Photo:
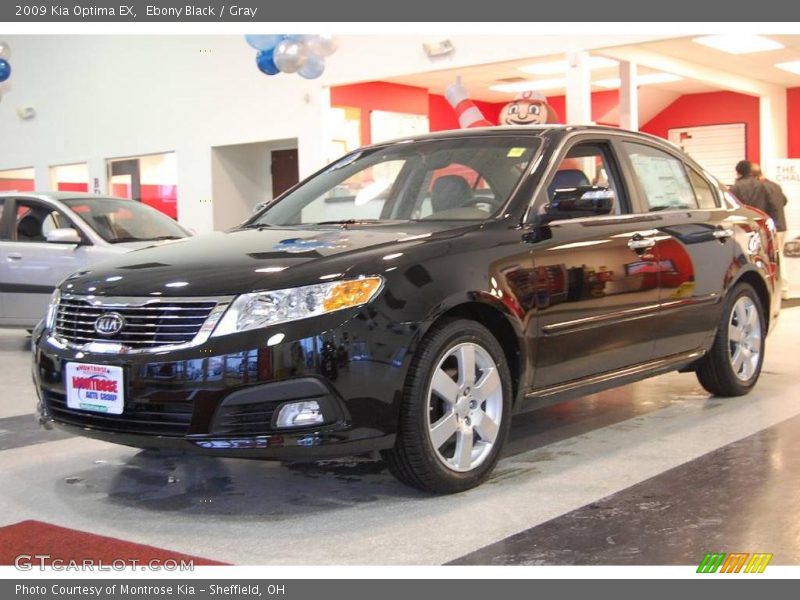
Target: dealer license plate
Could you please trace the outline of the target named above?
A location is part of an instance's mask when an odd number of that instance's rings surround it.
[[[102,365],[82,363],[66,363],[66,377],[67,407],[74,409],[111,414],[122,414],[124,405],[123,367]]]

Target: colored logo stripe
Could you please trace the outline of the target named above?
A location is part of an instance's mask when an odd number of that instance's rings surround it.
[[[745,553],[706,553],[696,571],[698,573],[715,573],[719,570],[720,573],[763,573],[773,556],[771,553],[757,553],[753,554]]]

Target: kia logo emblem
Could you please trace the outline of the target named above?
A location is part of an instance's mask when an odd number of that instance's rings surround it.
[[[124,318],[119,313],[111,312],[98,317],[94,323],[94,328],[97,333],[104,336],[112,336],[120,332],[123,328],[125,324]]]

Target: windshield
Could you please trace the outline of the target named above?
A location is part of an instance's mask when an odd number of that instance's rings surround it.
[[[108,242],[115,243],[186,238],[188,233],[169,217],[158,211],[137,201],[113,198],[98,197],[96,198],[78,198],[62,200],[66,205],[77,214],[99,235]]]
[[[245,226],[252,227],[339,223],[433,220],[471,221],[484,220],[496,213],[507,201],[532,158],[540,142],[537,137],[519,136],[498,137],[484,136],[410,142],[360,150],[344,157],[251,219]]]

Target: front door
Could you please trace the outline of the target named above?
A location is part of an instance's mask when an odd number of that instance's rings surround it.
[[[651,360],[655,344],[651,326],[658,309],[659,291],[656,246],[662,234],[652,227],[651,216],[632,213],[628,189],[613,146],[609,141],[592,139],[573,142],[547,180],[543,192],[547,197],[537,199],[536,210],[548,219],[555,217],[545,229],[550,236],[533,244],[537,310],[535,387],[539,389],[566,383]],[[561,193],[586,189],[589,196],[612,198],[613,204],[590,215],[559,218],[555,206]]]
[[[32,199],[18,199],[4,208],[13,212],[5,216],[3,234],[0,244],[0,291],[2,295],[2,325],[33,327],[45,315],[50,295],[59,281],[82,266],[86,261],[85,255],[87,247],[75,244],[51,243],[46,241],[47,232],[58,228],[73,227],[71,221],[62,213],[47,203]]]

